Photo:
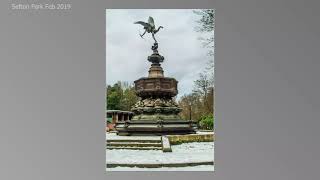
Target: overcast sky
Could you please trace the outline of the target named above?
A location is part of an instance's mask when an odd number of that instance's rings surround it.
[[[152,54],[151,46],[153,45],[153,40],[151,34],[146,33],[143,40],[139,35],[144,32],[143,26],[133,23],[137,21],[142,21],[147,22],[149,15],[154,18],[156,28],[160,25],[164,27],[155,35],[159,45],[158,51],[165,58],[162,64],[164,71],[164,75],[168,77],[173,77],[179,81],[178,86],[179,93],[178,98],[185,94],[191,93],[193,88],[194,81],[199,77],[198,74],[203,71],[208,61],[211,57],[207,55],[207,49],[203,48],[200,40],[198,38],[202,35],[195,31],[196,22],[200,17],[192,12],[194,10],[166,9],[162,10],[132,9],[133,10],[125,9],[123,10],[106,10],[106,83],[112,85],[118,81],[126,81],[130,83],[137,79],[148,76],[148,71],[151,63],[147,61],[147,57]]]

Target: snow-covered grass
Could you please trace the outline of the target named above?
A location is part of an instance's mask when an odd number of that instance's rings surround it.
[[[172,152],[165,153],[159,150],[130,150],[122,149],[106,150],[106,163],[138,164],[147,163],[182,163],[195,162],[214,161],[214,142],[195,142],[191,143],[186,143],[172,146]],[[144,170],[164,170],[169,169],[174,171],[176,170],[180,171],[181,170],[191,171],[196,170],[205,171],[209,169],[213,170],[213,166],[203,165],[205,166],[196,166],[176,168],[131,168],[125,167],[109,168],[106,170],[135,170],[139,169]]]

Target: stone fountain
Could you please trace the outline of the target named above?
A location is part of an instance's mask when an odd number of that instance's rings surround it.
[[[139,21],[135,24],[142,24],[146,30],[145,32],[150,32],[155,42],[151,49],[154,52],[148,57],[148,61],[152,63],[149,69],[148,77],[143,77],[135,81],[135,90],[140,99],[131,109],[134,113],[133,118],[129,121],[122,122],[124,121],[117,122],[115,127],[119,135],[154,135],[177,134],[188,134],[195,133],[196,126],[192,120],[182,120],[180,116],[178,115],[182,110],[173,99],[178,93],[177,87],[178,81],[171,77],[165,77],[160,63],[164,61],[164,57],[159,54],[158,49],[158,44],[154,36],[155,33],[159,31],[160,27],[156,31],[152,17],[148,17],[150,22],[146,23]],[[141,37],[145,34],[141,35]]]

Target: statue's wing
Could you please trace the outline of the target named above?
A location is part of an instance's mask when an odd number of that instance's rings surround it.
[[[154,20],[151,16],[150,16],[148,20],[148,23],[153,27],[155,27]]]
[[[145,27],[149,27],[151,25],[147,23],[142,21],[138,21],[133,24],[139,24]]]

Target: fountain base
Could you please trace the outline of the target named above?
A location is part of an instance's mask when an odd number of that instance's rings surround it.
[[[126,136],[135,135],[139,136],[140,135],[161,135],[182,134],[191,134],[195,133],[196,127],[196,126],[192,121],[182,120],[150,120],[131,120],[133,121],[122,122],[118,122],[116,126],[118,136],[119,135]]]

